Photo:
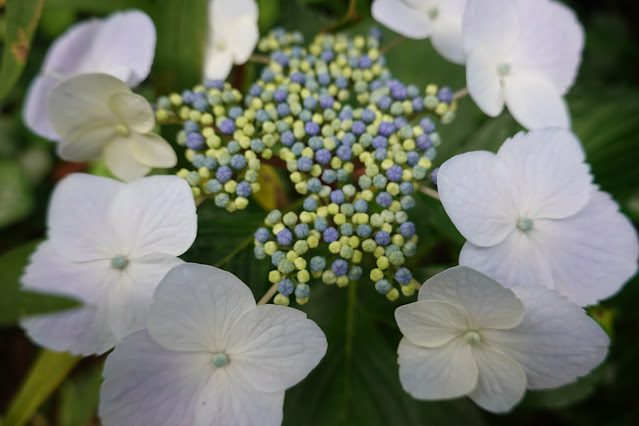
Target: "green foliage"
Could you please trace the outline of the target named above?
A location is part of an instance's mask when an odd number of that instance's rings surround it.
[[[80,375],[71,377],[63,383],[59,390],[60,405],[58,415],[58,424],[61,426],[70,426],[87,425],[92,424],[92,419],[96,416],[99,400],[99,391],[102,380],[102,363],[99,363]]]
[[[54,352],[47,350],[43,350],[37,358],[19,392],[11,403],[3,424],[6,426],[21,426],[27,423],[32,417],[40,405],[60,384],[71,370],[80,360],[81,356],[73,356],[67,353]]]
[[[14,249],[0,257],[0,326],[4,326],[16,324],[19,318],[26,315],[39,314],[76,307],[78,302],[60,297],[33,292],[21,291],[20,286],[20,278],[31,254],[39,242],[32,242]]]
[[[40,17],[45,0],[7,0],[6,5],[6,24],[4,38],[4,45],[2,59],[2,64],[0,68],[0,102],[4,99],[13,87],[20,76],[28,58],[31,47],[31,41],[37,28]]]

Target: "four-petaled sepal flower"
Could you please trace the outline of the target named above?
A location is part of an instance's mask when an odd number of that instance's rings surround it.
[[[420,290],[417,302],[396,308],[395,316],[403,337],[398,348],[400,380],[404,389],[417,399],[434,400],[454,398],[466,395],[483,408],[493,412],[508,412],[523,396],[526,389],[547,389],[569,383],[586,374],[605,358],[609,341],[604,331],[580,308],[557,293],[542,286],[525,286],[507,289],[492,279],[468,267],[459,266],[438,274],[427,281]]]
[[[100,415],[105,425],[158,425],[281,425],[285,390],[302,380],[319,362],[326,352],[327,342],[322,330],[302,312],[288,307],[272,305],[257,306],[249,288],[232,274],[209,266],[185,263],[169,271],[156,290],[150,310],[147,330],[138,331],[125,338],[107,358],[101,395]]]

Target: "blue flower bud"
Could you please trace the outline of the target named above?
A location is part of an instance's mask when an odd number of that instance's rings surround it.
[[[290,230],[288,229],[282,229],[277,235],[277,240],[280,245],[286,246],[291,244],[293,240],[293,236]]]
[[[375,240],[378,245],[382,245],[384,246],[389,244],[390,242],[390,236],[388,232],[384,231],[378,231],[375,235]]]
[[[331,268],[333,272],[334,272],[336,276],[342,276],[347,274],[348,270],[348,262],[342,259],[337,259],[332,263]]]
[[[363,271],[361,267],[357,266],[353,266],[349,269],[348,274],[348,276],[350,280],[356,281],[360,279],[363,273]]]
[[[420,121],[419,125],[425,133],[430,133],[434,131],[436,127],[435,126],[434,122],[429,118],[425,118]]]
[[[294,231],[296,237],[301,239],[307,237],[309,233],[309,229],[308,225],[304,223],[300,223],[295,226]]]
[[[411,272],[406,268],[401,268],[396,271],[395,276],[395,280],[396,278],[397,282],[403,285],[410,283],[412,276]]]
[[[310,267],[311,271],[318,272],[322,271],[325,269],[326,265],[326,260],[324,257],[318,256],[314,256],[313,258],[312,256],[310,263]]]
[[[375,290],[382,294],[386,294],[390,291],[392,287],[390,283],[387,280],[384,279],[380,280],[375,283]]]
[[[328,226],[328,222],[326,218],[322,217],[317,217],[314,222],[314,229],[320,232],[324,232],[327,228]]]
[[[271,210],[267,215],[267,220],[272,224],[278,223],[282,218],[282,214],[279,210],[275,209],[276,210]]]
[[[338,240],[339,236],[339,235],[336,229],[332,227],[328,227],[323,233],[323,237],[325,241],[325,242],[330,243]]]
[[[216,179],[210,179],[206,184],[206,189],[212,193],[217,193],[221,191],[222,189],[222,184]]]
[[[352,127],[351,126],[351,131],[354,135],[358,136],[362,134],[366,131],[366,124],[363,122],[359,120],[355,121],[354,120]]]
[[[194,133],[189,133],[187,136],[187,140],[186,144],[188,148],[195,150],[202,150],[205,146],[204,137],[199,133]]]
[[[291,131],[285,131],[281,136],[281,142],[286,146],[292,146],[295,141],[295,137]]]
[[[340,204],[344,202],[345,201],[345,197],[343,191],[338,189],[331,192],[330,197],[331,202],[338,204]]]
[[[399,166],[397,165],[393,165],[386,171],[386,175],[390,181],[397,182],[401,180],[402,178],[403,169]]]
[[[334,182],[336,180],[337,176],[335,171],[330,169],[326,169],[322,174],[322,179],[325,183],[330,184]],[[317,152],[319,153],[320,151],[324,151],[329,152],[325,150],[321,150]]]
[[[301,283],[296,286],[295,291],[295,296],[300,299],[304,299],[309,297],[310,295],[310,286],[305,283]]]
[[[326,164],[330,161],[332,156],[330,152],[326,149],[319,149],[315,154],[315,158],[318,163],[322,164]]]
[[[370,226],[365,224],[362,224],[358,226],[357,231],[357,235],[362,238],[367,238],[370,236],[371,232],[371,228]]]
[[[349,236],[349,237],[353,235],[353,227],[352,223],[348,222],[346,222],[340,226],[340,234],[344,236]]]
[[[230,167],[226,166],[222,166],[217,170],[216,175],[217,180],[221,182],[222,183],[224,183],[231,179],[233,173]]]
[[[262,260],[266,258],[266,255],[263,246],[258,246],[254,247],[254,257],[259,260]]]
[[[307,183],[307,186],[310,192],[315,193],[316,193],[321,190],[322,185],[320,180],[316,178],[310,178]],[[299,167],[299,162],[298,165]]]
[[[237,170],[245,168],[247,164],[246,157],[245,159],[244,155],[239,154],[235,154],[231,159],[231,167]]]
[[[405,222],[401,224],[399,229],[402,236],[407,239],[411,238],[415,233],[416,232],[415,225],[411,222]]]
[[[431,175],[431,179],[436,186],[437,184],[437,176],[439,168],[435,168],[432,172]]]
[[[241,197],[248,197],[252,194],[252,189],[250,183],[245,181],[241,181],[236,187],[236,194]]]
[[[273,265],[277,267],[279,265],[282,260],[286,258],[286,254],[282,251],[278,250],[279,251],[274,252],[272,256],[271,257],[271,261]]]
[[[289,279],[282,279],[278,284],[278,292],[285,296],[288,296],[293,293],[294,289],[294,283]]]
[[[236,130],[235,124],[232,120],[228,119],[224,119],[220,125],[220,131],[225,134],[229,135],[234,134],[232,133]]]

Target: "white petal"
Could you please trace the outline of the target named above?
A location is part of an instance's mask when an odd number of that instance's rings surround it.
[[[520,21],[517,11],[516,2],[509,0],[468,0],[463,19],[464,46],[467,53],[483,51],[496,61],[500,59],[509,52],[517,39]]]
[[[100,259],[110,259],[115,253],[117,245],[113,235],[109,213],[109,208],[116,194],[125,185],[112,179],[84,174],[72,174],[60,182],[54,190],[49,207],[47,220],[48,226],[48,234],[51,242],[59,254],[74,261],[86,261]]]
[[[192,244],[195,238],[197,230],[197,217],[192,192],[185,180],[175,176],[150,176],[130,183],[117,194],[110,208],[111,219],[115,231],[125,256],[134,259],[153,253],[163,253],[176,256],[184,253]]]
[[[605,192],[596,192],[584,209],[575,215],[560,221],[540,221],[539,227],[543,231],[542,244],[552,271],[554,286],[556,290],[565,295],[574,302],[582,306],[596,303],[600,300],[605,299],[618,292],[625,282],[637,272],[638,247],[637,233],[628,219],[619,212],[617,204]]]
[[[414,8],[400,0],[374,0],[371,11],[374,19],[396,32],[406,37],[416,39],[423,39],[428,37],[432,34],[433,26],[431,21],[425,11]]]
[[[467,330],[469,325],[463,311],[449,303],[436,300],[423,300],[398,307],[395,311],[396,321],[403,335],[413,343],[423,347],[435,348],[447,343],[463,334],[463,330]]]
[[[77,137],[75,141],[60,140],[56,150],[59,157],[67,161],[78,162],[84,162],[98,159],[103,155],[105,147],[111,142],[117,138],[113,125],[109,124],[102,126],[96,126],[92,128],[85,128],[82,132],[75,135]]]
[[[284,390],[270,393],[257,390],[243,379],[237,366],[231,361],[227,366],[217,369],[211,379],[202,392],[196,407],[196,417],[195,426],[223,425],[228,426],[274,426],[282,424],[283,414]]]
[[[101,72],[120,77],[126,76],[126,83],[132,87],[136,86],[148,76],[154,57],[156,41],[156,31],[152,20],[143,12],[136,10],[132,10],[124,12],[111,14],[103,23],[102,26],[92,42],[90,51],[84,56],[79,72]]]
[[[524,395],[526,387],[526,376],[519,364],[504,354],[485,345],[478,345],[473,347],[473,354],[479,367],[479,378],[476,388],[468,395],[473,401],[486,410],[499,413],[509,411]]]
[[[60,254],[59,250],[49,241],[41,243],[31,257],[30,261],[21,280],[25,289],[70,296],[88,303],[96,303],[105,296],[108,288],[112,282],[113,272],[109,260],[105,259],[79,262],[72,261]]]
[[[585,162],[585,155],[580,143],[571,132],[560,129],[545,129],[526,133],[521,132],[504,142],[496,155],[510,167],[512,179],[519,184],[519,212],[521,216],[533,219],[540,218],[564,218],[581,210],[589,200],[594,189],[590,168]]]
[[[473,269],[463,266],[450,268],[426,281],[419,291],[419,300],[437,300],[446,302],[456,306],[468,317],[469,329],[498,328],[511,328],[519,323],[524,315],[524,309],[522,304],[515,296],[513,292],[492,279]]]
[[[62,80],[55,77],[46,75],[38,75],[31,83],[25,98],[22,114],[25,125],[33,132],[42,137],[54,141],[61,139],[50,124],[46,108],[46,103],[47,97],[51,89]]]
[[[114,176],[124,181],[130,181],[144,176],[150,172],[151,168],[140,163],[135,160],[131,151],[129,139],[119,137],[108,143],[104,149],[104,157],[106,165]]]
[[[129,87],[123,82],[114,77],[104,74],[85,74],[72,77],[62,82],[52,89],[47,99],[47,113],[54,130],[64,139],[74,142],[83,142],[94,128],[118,124],[115,116],[111,111],[108,104],[109,99],[116,93],[130,93]]]
[[[462,338],[456,339],[438,348],[427,348],[415,345],[404,337],[399,344],[398,351],[399,377],[403,388],[416,399],[427,400],[449,399],[459,397],[468,393],[475,388],[478,378],[478,368],[470,347]]]
[[[229,339],[229,333],[234,323],[248,311],[255,308],[256,304],[250,289],[233,274],[210,266],[195,264],[185,264],[176,267],[169,271],[156,290],[149,311],[149,332],[158,343],[172,350],[220,352],[226,350]]]
[[[99,413],[104,426],[142,426],[153,425],[162,426],[195,425],[195,406],[204,387],[212,375],[211,357],[208,353],[170,351],[153,341],[146,330],[141,330],[126,337],[107,358],[103,375],[105,380],[101,389]]]
[[[230,72],[233,64],[232,56],[229,50],[220,50],[215,48],[207,49],[204,62],[204,71],[203,71],[205,78],[212,79],[219,79],[221,80],[226,79]]]
[[[148,308],[151,302],[154,291],[167,272],[175,266],[184,263],[180,258],[164,254],[156,253],[145,256],[139,259],[131,260],[122,271],[118,271],[118,281],[108,292],[109,316],[109,321],[114,334],[119,340],[133,332],[147,327]]]
[[[103,21],[96,19],[91,19],[74,25],[54,41],[47,53],[42,69],[42,74],[54,76],[58,75],[64,78],[72,76],[81,72],[81,66],[83,58],[90,52],[93,41],[103,25]]]
[[[435,22],[431,41],[434,47],[443,57],[452,62],[459,64],[464,64],[465,60],[465,54],[463,46],[462,23],[461,14],[457,17],[441,16]]]
[[[308,374],[319,362],[326,352],[327,346],[326,337],[316,323],[306,318],[306,314],[293,308],[271,305],[264,305],[245,313],[234,325],[229,335],[229,340],[226,352],[232,362],[236,365],[247,382],[257,389],[266,392],[282,391],[296,384],[305,378]]]
[[[483,151],[476,151],[455,156],[442,165],[438,173],[438,189],[444,209],[461,234],[468,240],[480,246],[491,246],[501,241],[516,227],[517,217],[516,194],[510,171],[505,166],[501,160],[491,153]]]
[[[500,79],[497,71],[498,63],[493,59],[481,52],[468,52],[466,59],[466,83],[470,96],[481,110],[488,115],[494,117],[500,115],[503,110],[504,104],[504,99]]]
[[[519,285],[542,284],[551,285],[553,281],[550,264],[548,260],[549,254],[543,243],[540,229],[534,229],[526,233],[515,229],[503,242],[491,247],[479,247],[468,242],[464,245],[460,254],[459,263],[475,269],[492,278],[506,287],[513,287]],[[536,221],[538,226],[540,221]]]
[[[257,23],[252,17],[247,16],[243,16],[236,21],[229,39],[232,44],[230,48],[234,64],[242,64],[248,61],[256,46],[259,40],[259,31]]]
[[[139,163],[149,167],[163,168],[174,167],[177,163],[177,155],[169,143],[160,136],[154,133],[143,134],[135,133],[129,134],[130,142],[130,148],[133,158]]]
[[[573,85],[581,59],[584,42],[584,32],[575,14],[571,9],[557,1],[537,1],[523,0],[517,2],[521,19],[517,43],[513,48],[512,62],[515,67],[528,71],[539,72],[552,82],[559,94],[563,95]]]
[[[565,128],[570,128],[570,118],[566,102],[554,85],[539,74],[516,73],[504,78],[503,88],[504,98],[509,111],[522,126],[531,129],[540,129],[552,127]]]
[[[23,319],[20,323],[27,333],[30,339],[49,349],[57,351],[68,351],[74,354],[90,355],[95,354],[101,354],[109,350],[116,344],[117,340],[111,331],[104,305],[87,305],[71,310],[57,313],[27,317]]]
[[[258,16],[258,6],[255,0],[209,0],[209,26],[217,31],[221,33],[230,32],[235,21],[243,17],[249,17],[253,22],[257,22]]]
[[[542,286],[522,286],[513,289],[526,307],[526,315],[521,324],[510,330],[487,330],[482,333],[482,338],[520,364],[528,378],[528,387],[532,389],[540,389],[560,386],[574,381],[577,377],[585,375],[602,361],[606,356],[609,340],[605,332],[580,308],[555,292]]]
[[[109,100],[109,106],[114,115],[118,117],[121,123],[139,133],[148,133],[152,131],[155,125],[155,115],[151,106],[145,98],[139,95],[132,93],[123,92],[114,94]]]

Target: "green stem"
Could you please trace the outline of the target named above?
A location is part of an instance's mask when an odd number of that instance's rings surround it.
[[[359,17],[357,13],[356,4],[357,0],[350,0],[347,12],[338,22],[322,31],[323,32],[335,32],[338,30],[342,29],[348,25],[351,21],[355,22],[359,20]]]
[[[345,358],[346,367],[345,384],[345,397],[346,411],[347,411],[350,404],[351,392],[351,387],[353,340],[355,325],[355,317],[357,302],[357,281],[350,281],[348,288],[347,303],[346,324]]]

